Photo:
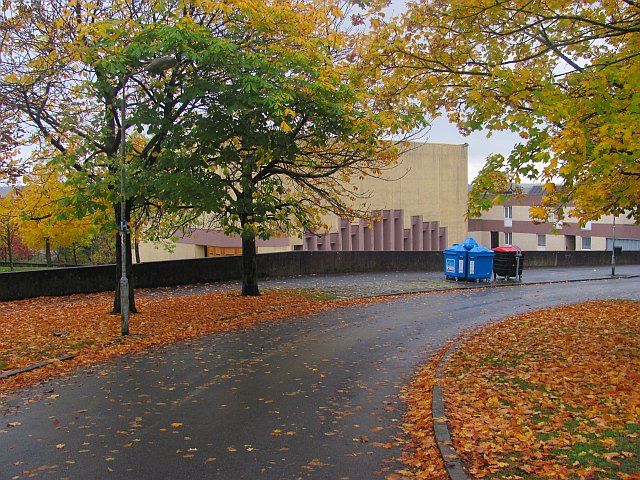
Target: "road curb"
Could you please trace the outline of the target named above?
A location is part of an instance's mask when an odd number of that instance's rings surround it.
[[[370,298],[383,297],[402,296],[429,293],[458,292],[494,288],[517,287],[536,285],[541,285],[585,282],[607,280],[631,279],[640,277],[640,275],[617,275],[614,277],[609,276],[584,279],[575,279],[557,280],[530,282],[491,284],[474,284],[459,288],[439,288],[424,290],[406,291],[402,291],[379,294],[369,295],[353,298]]]
[[[67,354],[53,359],[41,361],[18,369],[10,370],[0,373],[0,379],[8,378],[13,376],[31,371],[54,363],[60,361],[67,361],[75,358],[75,354]]]
[[[437,446],[447,473],[450,480],[469,480],[461,459],[454,447],[448,425],[448,420],[446,416],[445,404],[444,400],[445,396],[443,387],[439,384],[443,377],[444,366],[451,355],[460,345],[463,341],[475,333],[475,330],[465,334],[456,340],[449,346],[439,361],[436,367],[435,378],[435,383],[432,390],[432,419],[434,434]]]

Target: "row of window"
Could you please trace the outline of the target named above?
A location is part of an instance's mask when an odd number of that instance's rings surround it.
[[[586,237],[582,236],[581,239],[581,250],[591,250],[591,237]],[[538,247],[546,247],[546,234],[537,234],[537,243]],[[573,247],[571,248],[575,249],[575,241],[573,241]],[[575,237],[572,239],[575,240]]]
[[[591,250],[591,237],[581,237],[581,244],[582,250]],[[546,234],[537,234],[537,247],[546,247]],[[512,232],[504,232],[504,244],[512,245],[513,239]]]
[[[505,225],[506,226],[510,226],[511,224],[510,220],[512,220],[513,216],[512,206],[505,206],[504,209],[504,219],[506,220]],[[591,230],[592,224],[591,220],[582,227],[583,230]],[[562,227],[563,222],[557,222],[556,225],[558,227]]]

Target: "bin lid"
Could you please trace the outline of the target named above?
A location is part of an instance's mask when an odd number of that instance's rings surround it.
[[[519,253],[522,251],[519,247],[511,245],[504,245],[502,246],[496,247],[492,249],[494,252],[511,253]]]
[[[466,255],[467,249],[461,244],[456,243],[444,250],[445,253],[465,253]]]
[[[481,254],[484,256],[494,256],[494,251],[490,249],[480,245],[476,245],[470,250],[469,251],[470,255],[472,253],[477,254]]]
[[[465,239],[463,243],[465,249],[470,250],[474,247],[479,245],[477,241],[472,237],[469,237]]]

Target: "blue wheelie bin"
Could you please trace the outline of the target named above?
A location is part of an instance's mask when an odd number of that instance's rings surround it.
[[[444,272],[446,277],[454,279],[457,281],[466,277],[467,256],[467,249],[461,244],[455,244],[444,250]]]
[[[467,264],[467,278],[470,280],[481,281],[490,281],[493,271],[493,262],[495,253],[492,250],[479,245],[476,245],[468,251]]]

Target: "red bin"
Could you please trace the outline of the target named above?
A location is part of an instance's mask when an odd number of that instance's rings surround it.
[[[494,258],[493,267],[494,279],[498,276],[503,277],[507,280],[510,278],[517,278],[522,281],[522,276],[524,255],[520,248],[512,245],[504,245],[504,246],[493,248],[495,254]]]

